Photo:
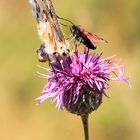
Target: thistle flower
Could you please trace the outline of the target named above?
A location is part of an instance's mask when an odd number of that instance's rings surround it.
[[[57,101],[57,106],[60,110],[65,108],[70,112],[78,115],[82,115],[91,113],[92,111],[97,109],[101,103],[103,95],[107,96],[106,91],[110,86],[108,81],[119,81],[128,82],[128,78],[124,77],[125,68],[121,65],[119,66],[115,60],[111,57],[105,59],[101,59],[101,57],[103,53],[97,54],[91,54],[85,49],[83,53],[78,52],[78,50],[75,50],[75,51],[71,57],[71,59],[67,57],[62,61],[64,62],[58,61],[54,64],[53,63],[51,68],[49,69],[43,68],[50,73],[49,75],[45,75],[38,73],[41,77],[48,78],[48,81],[44,88],[43,87],[42,95],[36,99],[41,103],[45,101],[46,99],[51,98],[52,103],[53,102]]]

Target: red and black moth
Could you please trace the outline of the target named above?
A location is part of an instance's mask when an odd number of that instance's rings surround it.
[[[72,22],[71,21],[64,18],[58,17],[60,19],[65,20],[71,23],[73,25],[69,27],[71,28],[70,29],[72,34],[77,41],[84,44],[84,45],[90,49],[94,49],[92,50],[96,49],[97,45],[98,44],[104,42],[102,43],[107,43],[109,42],[100,37],[87,31],[82,27],[80,25],[76,25]],[[62,25],[67,26],[67,25],[62,24]]]

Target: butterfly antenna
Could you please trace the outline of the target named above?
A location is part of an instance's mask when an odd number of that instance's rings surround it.
[[[71,21],[67,19],[57,16],[57,18],[63,20],[67,21],[73,25],[75,24]]]

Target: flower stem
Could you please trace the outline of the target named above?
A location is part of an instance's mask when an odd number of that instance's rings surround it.
[[[82,122],[83,124],[84,132],[85,140],[89,140],[89,136],[88,127],[88,114],[83,114],[85,115],[81,115]]]

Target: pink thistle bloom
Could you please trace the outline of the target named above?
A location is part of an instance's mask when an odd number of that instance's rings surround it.
[[[79,115],[87,113],[89,113],[94,110],[98,108],[102,101],[102,96],[107,95],[105,90],[109,89],[110,85],[109,86],[109,81],[122,81],[127,83],[129,79],[124,77],[125,68],[121,65],[118,65],[115,60],[111,57],[105,59],[101,59],[101,57],[103,53],[97,54],[90,54],[89,51],[84,50],[84,53],[81,53],[76,50],[71,57],[71,59],[66,57],[63,61],[62,63],[58,61],[55,63],[51,65],[53,66],[49,69],[43,68],[50,73],[49,75],[45,75],[38,73],[41,76],[48,79],[48,81],[44,88],[43,87],[42,95],[36,99],[41,103],[44,102],[46,99],[51,98],[52,102],[57,102],[57,106],[60,110],[61,109],[65,108],[72,113],[78,114]]]

